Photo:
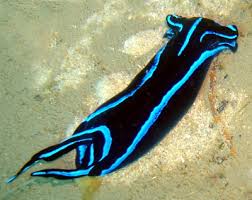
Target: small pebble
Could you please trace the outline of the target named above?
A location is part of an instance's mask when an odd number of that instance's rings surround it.
[[[217,112],[219,113],[223,112],[228,103],[228,101],[227,100],[223,100],[223,102],[222,100],[219,106],[218,105]]]

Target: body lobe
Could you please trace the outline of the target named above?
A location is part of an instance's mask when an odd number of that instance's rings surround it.
[[[167,44],[160,58],[156,69],[152,76],[135,94],[135,95],[127,99],[120,104],[118,106],[103,113],[104,117],[100,118],[101,121],[95,121],[95,123],[106,124],[112,131],[114,142],[112,145],[111,152],[112,157],[104,160],[93,169],[94,174],[99,173],[98,170],[108,167],[114,162],[118,156],[126,152],[127,148],[132,142],[141,129],[141,127],[147,120],[153,110],[153,108],[159,104],[164,96],[187,72],[195,59],[197,59],[198,52],[194,52],[195,56],[186,57],[180,58],[176,55],[177,49]],[[206,60],[183,86],[180,90],[177,91],[164,108],[159,116],[150,128],[134,150],[120,167],[124,166],[139,158],[163,138],[188,109],[196,97],[199,89],[207,71],[209,66],[209,60]],[[146,74],[149,68],[147,64],[146,70],[144,70]],[[128,87],[126,90],[122,93],[127,93]],[[152,61],[148,64],[151,65]]]

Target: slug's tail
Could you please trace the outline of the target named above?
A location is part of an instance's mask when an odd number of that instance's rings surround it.
[[[71,179],[79,177],[88,175],[90,171],[94,166],[89,167],[91,168],[85,169],[72,169],[68,170],[64,169],[47,169],[39,171],[34,172],[30,175],[34,176],[51,177],[53,177],[59,179]]]
[[[79,145],[87,145],[91,143],[92,139],[89,134],[85,134],[87,135],[82,135],[75,137],[72,136],[69,138],[56,145],[54,145],[43,150],[34,155],[15,175],[6,180],[6,183],[10,183],[14,181],[17,177],[25,172],[34,165],[41,160],[48,161],[52,161],[58,158],[64,154],[69,152],[75,148]],[[72,172],[68,170],[43,170],[41,171],[32,173],[32,176],[55,176],[53,177],[59,176],[60,178],[59,172],[63,173],[60,175],[69,174],[73,173],[73,176],[76,176],[76,170],[72,170]]]

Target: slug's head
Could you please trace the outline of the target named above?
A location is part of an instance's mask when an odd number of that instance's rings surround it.
[[[165,34],[164,36],[172,40],[172,39],[176,40],[176,44],[178,44],[178,56],[197,50],[202,51],[209,50],[213,50],[217,48],[229,49],[234,52],[237,48],[237,43],[236,41],[238,37],[238,31],[236,26],[234,25],[223,26],[217,23],[212,20],[204,18],[184,18],[179,16],[173,15],[168,15],[166,18],[167,23],[170,28]]]

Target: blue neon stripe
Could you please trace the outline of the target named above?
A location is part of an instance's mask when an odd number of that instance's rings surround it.
[[[17,177],[17,175],[13,175],[15,176],[12,176],[4,182],[8,183],[6,184],[8,184],[14,181]]]
[[[235,42],[237,41],[233,41],[231,42],[222,42],[218,43],[218,46],[224,45],[228,45],[234,47],[235,47],[237,43]]]
[[[79,163],[82,164],[82,162],[84,158],[84,157],[87,147],[86,145],[81,145],[76,148],[78,148],[79,156],[77,158]]]
[[[21,173],[24,173],[33,166],[40,161],[38,161],[38,160],[34,162],[30,165],[24,168]]]
[[[228,39],[236,39],[237,37],[237,35],[231,35],[231,36],[219,33],[212,31],[207,31],[203,33],[200,38],[200,42],[202,42],[203,38],[207,35],[215,35]]]
[[[104,112],[114,107],[115,107],[124,101],[128,98],[134,95],[145,83],[147,81],[151,78],[156,69],[160,59],[160,57],[162,54],[167,44],[166,44],[159,50],[154,59],[154,60],[153,64],[148,72],[148,73],[145,74],[144,78],[143,78],[141,83],[133,90],[127,94],[123,96],[114,102],[111,103],[103,107],[102,107],[91,114],[83,121],[86,122],[92,119],[98,115],[99,115]]]
[[[167,15],[166,21],[167,19],[167,23],[171,25],[179,28],[179,32],[181,32],[183,28],[183,25],[180,23],[176,23],[171,20],[171,16],[175,17],[176,18],[180,18],[178,16],[174,15],[169,15],[168,17]]]
[[[234,25],[228,25],[227,28],[231,29],[233,31],[237,31],[237,30]]]
[[[103,148],[103,153],[101,159],[98,161],[100,161],[109,154],[109,151],[112,143],[112,139],[111,135],[110,130],[107,126],[102,125],[91,129],[90,129],[83,131],[71,136],[71,137],[66,140],[71,139],[72,139],[83,135],[91,133],[100,132],[103,134],[105,142]]]
[[[127,149],[125,153],[119,158],[108,168],[102,171],[101,174],[102,175],[109,173],[118,167],[135,149],[137,145],[146,134],[150,128],[155,122],[158,118],[164,108],[168,103],[171,98],[183,85],[191,76],[198,67],[208,58],[216,54],[225,49],[227,49],[228,48],[224,46],[220,46],[213,50],[208,50],[201,54],[201,55],[198,60],[195,61],[192,65],[188,71],[181,80],[174,85],[165,95],[162,99],[160,103],[153,109],[149,117],[143,125],[135,138],[132,143]]]
[[[167,30],[164,36],[165,37],[167,37],[169,39],[173,38],[175,34],[172,28],[171,28]]]
[[[47,158],[61,151],[74,144],[80,142],[89,141],[93,139],[89,138],[86,138],[84,139],[80,139],[66,144],[54,150],[47,153],[41,154],[39,157],[39,159]]]
[[[34,172],[30,175],[34,176],[38,176],[51,175],[55,175],[65,177],[73,177],[71,178],[78,177],[88,175],[90,171],[91,171],[94,166],[91,167],[87,169],[81,169],[69,171],[60,170],[56,171],[55,170],[49,171],[51,170],[44,171],[40,171]]]
[[[34,162],[33,163],[26,167],[21,171],[17,174],[13,176],[12,176],[4,182],[9,183],[10,183],[16,179],[17,177],[18,176],[24,173],[25,172],[37,163],[40,162],[38,160]]]
[[[90,154],[88,166],[92,165],[94,161],[94,144],[92,143],[90,147]]]
[[[185,48],[186,48],[187,44],[188,44],[191,37],[193,33],[197,27],[200,22],[201,22],[202,18],[198,18],[194,23],[190,29],[182,46],[178,54],[178,56],[180,56]]]

